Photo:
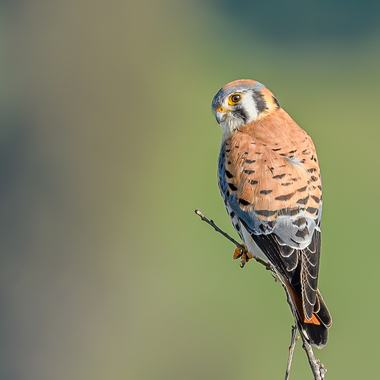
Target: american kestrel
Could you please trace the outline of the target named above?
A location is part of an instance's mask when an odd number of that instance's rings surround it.
[[[223,134],[218,166],[218,184],[228,213],[236,230],[251,255],[270,263],[286,292],[299,332],[314,346],[321,348],[327,343],[327,330],[333,323],[328,309],[317,286],[319,267],[321,239],[322,190],[320,172],[315,147],[310,137],[281,107],[272,92],[257,81],[244,79],[231,82],[219,90],[212,102],[212,109],[218,122],[223,130]]]

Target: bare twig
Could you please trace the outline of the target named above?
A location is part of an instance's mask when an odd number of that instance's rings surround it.
[[[212,220],[210,220],[204,216],[204,215],[199,209],[195,209],[195,213],[204,221],[214,228],[214,229],[225,237],[233,243],[244,252],[247,253],[247,250],[245,246],[239,243],[229,235],[218,227]]]
[[[286,369],[285,380],[288,380],[290,375],[290,371],[292,362],[293,355],[297,340],[298,340],[297,332],[297,328],[296,326],[292,326],[291,343],[289,347],[289,351],[287,367]]]
[[[315,358],[312,347],[302,333],[300,335],[302,339],[303,343],[303,348],[305,351],[308,358],[309,364],[313,373],[314,380],[324,380],[327,370],[321,362]],[[245,246],[239,243],[229,235],[218,227],[213,221],[208,219],[204,215],[199,209],[195,209],[195,213],[204,221],[211,226],[218,232],[225,237],[230,241],[246,255],[250,255]],[[296,335],[298,328],[297,326],[292,326],[292,333],[291,344],[289,348],[289,353],[287,367],[286,371],[285,380],[289,379],[291,365],[296,342],[298,338]],[[276,279],[276,273],[270,264],[258,258],[254,257],[256,261],[263,265],[273,273]],[[291,307],[290,302],[288,298],[288,302]]]
[[[305,351],[307,355],[310,367],[313,373],[314,377],[315,380],[324,380],[327,370],[324,366],[320,361],[316,359],[314,355],[313,350],[310,344],[302,334],[300,334],[303,341],[303,346],[302,346]]]
[[[215,229],[216,232],[218,232],[234,244],[235,244],[235,246],[241,250],[243,254],[247,255],[248,253],[246,246],[238,242],[228,234],[219,228],[213,221],[208,219],[204,215],[199,209],[195,209],[195,213],[201,218],[201,220],[205,222]],[[268,263],[256,257],[253,257],[256,261],[265,266],[267,269],[272,270],[270,263]],[[240,267],[244,267],[244,263],[243,265]]]

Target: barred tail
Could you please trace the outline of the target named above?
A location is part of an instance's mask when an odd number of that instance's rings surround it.
[[[317,288],[316,297],[316,301],[311,319],[307,319],[303,310],[302,300],[298,296],[292,287],[288,284],[285,285],[293,314],[300,332],[310,344],[318,348],[322,348],[326,345],[328,336],[328,328],[330,328],[332,324],[332,319],[329,311],[319,290]]]
[[[327,342],[328,333],[327,329],[331,327],[332,323],[332,319],[328,309],[319,290],[317,290],[316,299],[316,303],[314,307],[313,315],[311,320],[308,320],[304,317],[302,321],[299,317],[298,323],[301,331],[311,344],[316,347],[321,348],[325,346]]]

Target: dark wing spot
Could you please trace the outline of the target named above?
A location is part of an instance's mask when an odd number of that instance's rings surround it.
[[[302,159],[301,161],[300,159],[300,163],[305,163],[306,161],[306,159]]]
[[[308,227],[307,226],[302,230],[297,231],[296,236],[298,237],[305,238],[305,235],[306,237],[309,233]]]
[[[316,169],[315,168],[311,168],[306,170],[308,171],[306,172],[312,173],[316,171]]]
[[[278,215],[287,215],[292,216],[296,215],[300,212],[299,208],[284,208],[278,211]]]
[[[318,185],[319,190],[323,191],[322,190],[322,186],[320,185]]]
[[[316,197],[318,196],[311,195],[311,198],[317,203],[319,203],[320,202],[320,198]]]
[[[261,152],[255,152],[255,154],[261,155],[263,153]]]
[[[289,182],[285,183],[281,183],[282,186],[288,186],[293,184],[293,182]]]
[[[231,183],[229,183],[228,186],[232,191],[237,191],[237,187],[235,186]]]
[[[306,191],[307,187],[308,186],[303,186],[305,187],[300,188],[296,191],[301,192],[302,192]]]
[[[295,203],[300,204],[306,205],[307,202],[309,198],[309,196],[308,194],[305,198],[297,200],[298,201]]]
[[[317,208],[309,207],[305,210],[309,213],[314,214],[317,210]]]
[[[229,171],[225,170],[225,174],[228,178],[232,178],[233,176]]]
[[[260,194],[264,194],[265,195],[269,194],[274,190],[262,190],[261,189]]]
[[[289,151],[290,154],[292,154],[296,152],[298,150],[297,149]]]
[[[268,217],[275,215],[277,212],[278,211],[262,210],[255,210],[255,212],[256,214],[261,216]]]
[[[304,224],[306,223],[306,218],[304,217],[300,217],[302,218],[299,218],[293,222],[293,224],[299,227]]]
[[[319,179],[315,176],[312,176],[310,177],[311,181],[316,181]]]
[[[244,206],[246,206],[250,204],[251,203],[241,198],[239,198],[239,203],[243,205]]]
[[[233,211],[231,211],[229,215],[230,215],[231,218],[234,218],[235,216],[235,212]]]
[[[310,152],[308,151],[310,150],[306,149],[302,151],[302,154],[307,154]]]
[[[255,171],[253,170],[244,170],[244,174],[245,173],[249,175],[255,173]]]
[[[274,200],[282,201],[286,201],[290,199],[294,196],[295,192],[288,194],[279,196],[274,198],[276,199]]]
[[[256,180],[251,180],[247,182],[251,183],[250,184],[254,185],[258,183],[258,181]]]
[[[252,160],[246,159],[245,162],[249,164],[255,163],[256,161],[257,160]]]
[[[285,173],[281,174],[280,174],[273,176],[273,179],[281,179],[287,174]]]
[[[276,148],[272,149],[272,151],[278,151],[282,149],[283,148]]]

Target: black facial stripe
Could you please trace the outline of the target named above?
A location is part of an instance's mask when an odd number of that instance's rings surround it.
[[[244,107],[240,106],[236,109],[237,110],[233,112],[235,116],[242,119],[244,124],[246,124],[248,119],[248,115]]]
[[[276,104],[278,110],[280,107],[280,105],[277,99],[273,96],[272,98],[274,103]]]
[[[259,92],[255,91],[254,90],[252,94],[254,102],[257,106],[258,112],[260,113],[266,109],[267,108],[266,103],[264,99],[262,94]]]

